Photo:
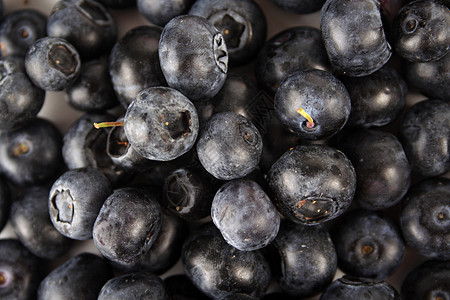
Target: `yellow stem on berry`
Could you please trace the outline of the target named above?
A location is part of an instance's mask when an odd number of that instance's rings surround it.
[[[111,127],[124,126],[124,122],[103,122],[99,123],[94,123],[94,127],[97,129],[108,127]]]
[[[298,108],[297,110],[297,114],[298,113],[307,119],[307,127],[310,128],[314,127],[315,126],[314,121],[310,115],[302,108]]]

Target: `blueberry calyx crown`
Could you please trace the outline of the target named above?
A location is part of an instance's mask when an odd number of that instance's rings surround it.
[[[215,62],[222,72],[227,73],[228,65],[228,54],[226,45],[223,37],[221,33],[217,33],[213,38],[213,47]]]

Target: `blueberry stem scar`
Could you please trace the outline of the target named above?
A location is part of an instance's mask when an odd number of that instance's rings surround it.
[[[315,126],[314,121],[310,115],[302,108],[298,108],[297,111],[298,113],[307,119],[307,127],[310,128],[314,127]]]
[[[124,122],[103,122],[99,123],[94,123],[94,127],[97,129],[108,127],[111,127],[124,126]]]

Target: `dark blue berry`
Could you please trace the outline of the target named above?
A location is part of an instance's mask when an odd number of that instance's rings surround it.
[[[196,0],[137,0],[137,8],[140,13],[149,21],[154,24],[162,27],[168,23],[171,19],[177,16],[187,14],[190,7]]]

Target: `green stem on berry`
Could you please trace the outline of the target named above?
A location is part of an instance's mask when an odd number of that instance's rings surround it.
[[[124,126],[124,122],[103,122],[99,123],[94,123],[94,127],[97,129],[103,128],[110,127]]]

